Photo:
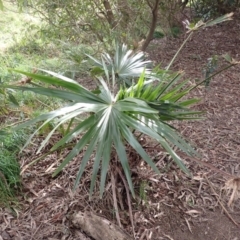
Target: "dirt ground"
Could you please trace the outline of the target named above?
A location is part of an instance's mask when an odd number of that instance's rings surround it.
[[[176,123],[176,126],[181,132],[196,148],[201,155],[200,161],[205,162],[204,166],[195,159],[183,156],[185,163],[191,171],[193,176],[191,179],[184,175],[158,147],[154,148],[150,141],[145,148],[152,157],[159,153],[156,163],[159,168],[167,170],[156,176],[147,167],[137,172],[142,180],[133,179],[137,190],[145,183],[142,197],[132,201],[132,207],[134,230],[130,222],[126,200],[123,195],[120,210],[120,215],[123,228],[137,239],[166,240],[240,240],[240,200],[235,200],[229,208],[228,203],[232,196],[223,189],[227,180],[235,177],[237,181],[240,174],[240,66],[235,66],[213,78],[208,87],[201,85],[191,94],[203,100],[194,108],[205,112],[205,120],[192,122]],[[20,207],[12,211],[1,208],[0,215],[0,239],[12,239],[16,240],[43,239],[53,240],[62,239],[91,239],[79,229],[74,227],[69,217],[73,212],[89,210],[117,224],[112,204],[111,183],[108,184],[103,199],[99,200],[97,191],[90,201],[88,196],[91,167],[87,168],[83,179],[78,190],[74,194],[71,191],[81,158],[81,154],[64,170],[58,178],[52,179],[50,175],[64,156],[57,154],[52,154],[37,164],[29,168],[23,173],[24,193],[20,198]],[[201,79],[208,59],[214,55],[219,55],[219,68],[226,66],[226,62],[221,58],[222,54],[229,53],[235,60],[240,60],[240,15],[236,14],[233,21],[228,22],[197,32],[184,48],[173,66],[173,70],[184,70],[187,78],[191,79],[193,84]],[[183,33],[179,38],[154,40],[149,47],[148,51],[150,58],[164,67],[169,62],[180,46],[185,36]],[[20,159],[22,168],[34,158],[31,148],[29,152],[25,151]],[[119,184],[118,188],[120,193],[122,188]]]

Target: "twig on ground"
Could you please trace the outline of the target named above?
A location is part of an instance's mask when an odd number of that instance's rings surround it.
[[[32,235],[31,238],[31,240],[35,239],[34,238],[34,237],[41,227],[42,225],[42,221],[39,226]]]
[[[188,156],[183,153],[178,152],[177,154],[181,156],[182,158],[186,158],[187,159],[192,160],[208,168],[210,168],[216,172],[220,173],[226,177],[229,178],[229,177],[233,178],[236,177],[231,174],[221,170],[206,162],[204,162],[196,158],[189,156]]]
[[[111,178],[113,198],[113,202],[115,210],[116,217],[119,227],[122,227],[120,219],[118,207],[116,193],[116,188],[114,175],[112,170],[111,172]]]
[[[187,224],[189,230],[192,234],[192,230],[188,220],[185,218],[184,218]]]
[[[128,203],[129,209],[129,214],[132,227],[132,229],[134,237],[135,237],[135,231],[133,219],[132,208],[130,196],[129,191],[128,185],[122,173],[119,168],[117,168],[117,172],[118,172],[124,184],[126,191]]]
[[[168,235],[164,234],[164,236],[165,236],[170,240],[175,240],[172,238]]]

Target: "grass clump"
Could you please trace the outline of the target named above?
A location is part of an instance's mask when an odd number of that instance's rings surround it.
[[[0,136],[0,207],[9,207],[11,203],[16,203],[16,193],[20,190],[21,182],[20,171],[20,167],[17,156],[20,148],[26,139],[26,135],[23,131],[19,131],[6,136]]]

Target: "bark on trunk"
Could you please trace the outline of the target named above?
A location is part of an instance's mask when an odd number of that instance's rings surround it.
[[[115,21],[113,12],[110,4],[108,0],[104,0],[103,3],[105,10],[106,11],[105,14],[106,17],[108,22],[112,29],[116,26],[116,22]]]
[[[157,24],[158,16],[158,11],[160,0],[155,0],[155,2],[153,6],[149,3],[150,8],[151,6],[152,15],[152,19],[150,29],[148,33],[147,37],[143,44],[141,48],[142,51],[145,51],[150,42],[153,38],[153,35]]]

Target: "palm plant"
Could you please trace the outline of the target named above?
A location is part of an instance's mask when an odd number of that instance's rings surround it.
[[[68,105],[61,108],[39,116],[16,127],[15,130],[43,121],[43,124],[32,134],[25,146],[29,143],[34,135],[45,125],[54,120],[55,126],[42,143],[38,151],[41,151],[58,127],[82,114],[91,113],[86,118],[81,121],[75,121],[75,126],[52,147],[51,151],[55,151],[63,147],[66,143],[70,142],[78,136],[82,136],[81,137],[65,159],[53,174],[55,177],[83,148],[87,147],[83,158],[80,165],[75,184],[76,188],[83,173],[91,154],[95,151],[95,155],[90,192],[92,194],[98,172],[101,168],[100,195],[102,196],[104,189],[107,173],[111,159],[111,153],[116,152],[125,174],[130,190],[134,196],[134,190],[131,178],[131,174],[126,151],[126,142],[130,145],[155,172],[160,173],[153,161],[147,154],[132,131],[135,130],[152,138],[159,142],[171,156],[178,165],[185,173],[189,174],[189,172],[182,162],[180,158],[173,150],[171,145],[175,145],[180,149],[188,154],[192,155],[196,154],[193,148],[179,136],[179,134],[165,121],[176,119],[182,120],[192,118],[197,112],[190,111],[185,107],[197,101],[192,100],[177,102],[181,97],[187,94],[188,89],[182,90],[187,81],[181,83],[172,87],[180,77],[179,73],[167,78],[167,81],[156,86],[149,84],[145,85],[145,73],[143,72],[136,85],[129,88],[122,86],[115,96],[108,85],[108,83],[115,84],[111,81],[107,67],[104,72],[105,74],[106,82],[101,75],[98,79],[100,86],[98,92],[91,92],[73,80],[49,71],[45,71],[53,77],[20,71],[16,71],[46,84],[50,84],[60,88],[17,86],[13,88],[59,98],[68,101]]]
[[[61,149],[75,138],[76,143],[70,152],[53,174],[55,177],[81,150],[86,149],[81,162],[74,187],[76,188],[81,178],[92,153],[95,152],[90,190],[92,195],[98,173],[100,171],[100,196],[102,196],[109,167],[111,163],[111,153],[116,153],[121,164],[130,189],[134,197],[134,191],[126,149],[128,143],[154,171],[159,174],[159,170],[140,144],[134,133],[138,132],[156,140],[169,154],[176,163],[186,174],[190,174],[181,159],[173,149],[174,146],[189,155],[197,155],[196,151],[187,143],[171,125],[170,121],[175,120],[196,119],[199,112],[191,111],[188,107],[197,102],[196,99],[181,100],[195,87],[187,87],[188,80],[180,81],[182,73],[170,73],[168,70],[189,37],[188,37],[165,70],[158,69],[153,75],[151,70],[146,68],[147,63],[143,58],[143,53],[134,54],[123,45],[122,47],[117,46],[113,60],[108,54],[104,54],[101,61],[94,60],[97,65],[97,79],[99,86],[98,91],[90,91],[71,79],[50,71],[42,70],[51,76],[26,72],[15,70],[16,72],[24,74],[34,80],[41,81],[45,86],[40,85],[31,87],[23,86],[4,86],[14,89],[29,91],[47,96],[55,97],[68,101],[67,105],[55,110],[41,115],[36,118],[19,125],[12,130],[16,130],[43,121],[42,125],[34,132],[25,145],[29,144],[33,136],[43,127],[51,121],[55,121],[55,126],[42,143],[38,151],[39,152],[43,149],[58,127],[68,122],[72,124],[74,119],[74,127],[68,129],[63,137],[51,148],[50,152]],[[191,33],[197,29],[231,19],[231,13],[205,24],[201,22],[192,27],[188,26]],[[77,117],[80,115],[85,116],[89,113],[82,120]]]
[[[151,65],[151,61],[145,61],[145,57],[143,52],[134,53],[133,50],[128,49],[127,45],[123,44],[122,45],[116,44],[115,49],[115,53],[113,58],[107,53],[103,53],[102,56],[101,61],[89,55],[86,55],[91,59],[92,59],[95,65],[91,71],[93,75],[100,75],[105,73],[109,74],[114,78],[113,82],[119,84],[127,84],[127,86],[131,86],[135,81],[142,73],[144,69],[146,77],[152,73],[150,69],[149,70],[149,65]],[[107,71],[103,69],[107,69],[109,71],[105,72]]]

